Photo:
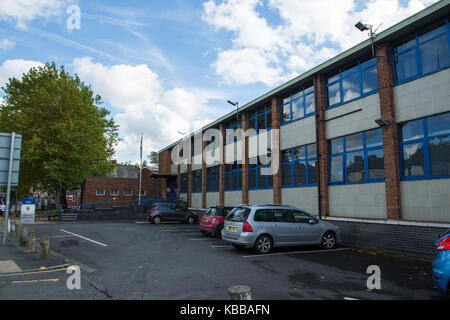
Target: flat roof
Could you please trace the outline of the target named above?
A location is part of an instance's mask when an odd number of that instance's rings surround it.
[[[242,112],[266,101],[276,95],[284,94],[291,88],[307,82],[311,81],[310,77],[316,74],[331,72],[342,64],[350,62],[358,56],[371,52],[371,38],[368,39],[349,49],[339,54],[333,58],[296,77],[289,81],[271,90],[265,94],[249,102],[235,110],[219,118],[185,137],[190,138],[197,133],[213,127],[222,122],[236,116],[236,113]],[[374,40],[375,44],[393,40],[409,33],[421,26],[448,14],[450,10],[450,0],[442,0],[407,18],[387,29],[377,34]],[[159,153],[167,150],[178,144],[186,138],[183,138],[160,150]]]

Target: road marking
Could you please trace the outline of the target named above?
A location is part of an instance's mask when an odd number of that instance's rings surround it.
[[[135,221],[136,224],[150,224],[150,222],[146,221]]]
[[[211,248],[223,248],[230,247],[230,245],[223,245],[219,246],[211,246]]]
[[[58,236],[52,236],[48,237],[49,239],[58,238],[62,238],[73,237],[73,235],[62,235]]]
[[[6,260],[4,261],[0,261],[0,273],[7,273],[20,272],[23,270],[12,260]]]
[[[318,253],[334,252],[336,251],[351,250],[348,248],[340,248],[338,249],[322,250],[306,251],[286,252],[278,253],[255,255],[243,256],[241,257],[245,258],[254,258],[270,256],[277,255],[284,255],[299,254]]]
[[[60,231],[67,233],[80,238],[94,243],[104,247],[107,247],[108,245],[102,243],[88,238],[82,236],[68,231],[63,229],[60,229]]]
[[[209,239],[201,238],[192,238],[194,239],[189,239],[187,240],[194,241],[204,241]]]
[[[17,281],[13,281],[10,283],[15,284],[21,284],[30,283],[47,282],[58,282],[59,280],[59,278],[54,278],[56,279],[49,279],[35,280],[31,280]]]
[[[356,300],[354,301],[358,300],[359,300],[359,299],[348,297],[344,297],[344,300]]]

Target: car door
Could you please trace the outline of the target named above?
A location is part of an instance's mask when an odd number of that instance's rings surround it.
[[[321,239],[322,228],[317,219],[302,211],[293,210],[292,212],[297,228],[296,241],[300,244],[315,244],[320,243]]]
[[[175,206],[174,204],[165,204],[164,208],[165,208],[163,212],[163,219],[167,221],[174,221],[176,217]]]
[[[295,223],[294,217],[290,211],[281,209],[273,210],[273,228],[277,244],[282,245],[294,244],[296,241],[296,237],[298,233],[298,224]]]
[[[181,221],[185,221],[187,217],[187,209],[182,206],[178,205],[175,205],[174,210],[174,220]]]

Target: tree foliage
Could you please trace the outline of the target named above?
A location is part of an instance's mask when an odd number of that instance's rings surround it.
[[[22,79],[10,78],[3,89],[5,93],[4,103],[0,108],[0,132],[15,132],[22,135],[22,143],[21,160],[19,181],[20,191],[25,193],[32,187],[51,192],[66,190],[81,184],[85,177],[104,175],[113,169],[115,164],[112,159],[118,139],[118,127],[110,116],[110,112],[101,106],[102,102],[101,97],[94,94],[90,87],[80,80],[77,75],[73,76],[66,72],[63,66],[58,70],[55,63],[48,63],[44,66],[30,69],[28,73],[23,75]]]

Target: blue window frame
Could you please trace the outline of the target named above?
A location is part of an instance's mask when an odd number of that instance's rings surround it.
[[[241,135],[237,136],[236,137],[235,130],[240,129],[242,129],[242,123],[239,121],[238,123],[237,119],[235,119],[233,120],[227,124],[225,131],[225,137],[223,143],[226,144],[232,143],[240,140],[241,139]]]
[[[347,184],[384,181],[384,157],[381,128],[375,129],[350,135],[329,140],[328,145],[329,179],[329,184]]]
[[[188,185],[188,175],[187,173],[183,173],[182,175],[181,173],[181,180],[180,193],[187,193]]]
[[[237,164],[239,163],[235,162],[231,164],[225,164],[225,191],[241,190],[242,188],[242,181],[241,177],[242,173],[242,164]]]
[[[306,145],[281,151],[282,179],[282,187],[290,187],[313,186],[317,185],[318,164],[317,161],[317,150],[316,143]]]
[[[192,172],[192,191],[193,193],[197,193],[202,192],[202,170],[197,170]]]
[[[213,166],[215,167],[210,167],[206,169],[207,171],[207,192],[214,192],[219,191],[219,166]]]
[[[312,116],[315,112],[314,88],[311,84],[311,86],[303,86],[301,89],[291,93],[288,97],[284,98],[281,104],[281,124],[284,124],[307,117]]]
[[[376,59],[368,56],[366,56],[350,64],[336,70],[328,76],[327,84],[325,85],[327,109],[329,109],[357,99],[374,93],[378,91],[378,76],[376,64]]]
[[[400,84],[444,69],[450,66],[449,22],[448,17],[430,24],[424,28],[418,30],[392,44],[392,52],[394,80],[394,84]]]
[[[450,112],[440,114],[399,124],[399,137],[401,176],[403,180],[427,179],[444,178],[450,178]]]
[[[248,177],[249,189],[255,190],[256,189],[269,189],[273,188],[273,175],[269,173],[269,169],[271,164],[264,165],[257,161],[259,157],[261,159],[266,156],[260,156],[249,159],[249,165]]]
[[[256,134],[259,134],[259,130],[261,130],[265,129],[270,130],[272,127],[272,108],[271,103],[269,103],[261,106],[257,108],[249,113],[248,126],[248,130],[254,129],[256,132]]]

